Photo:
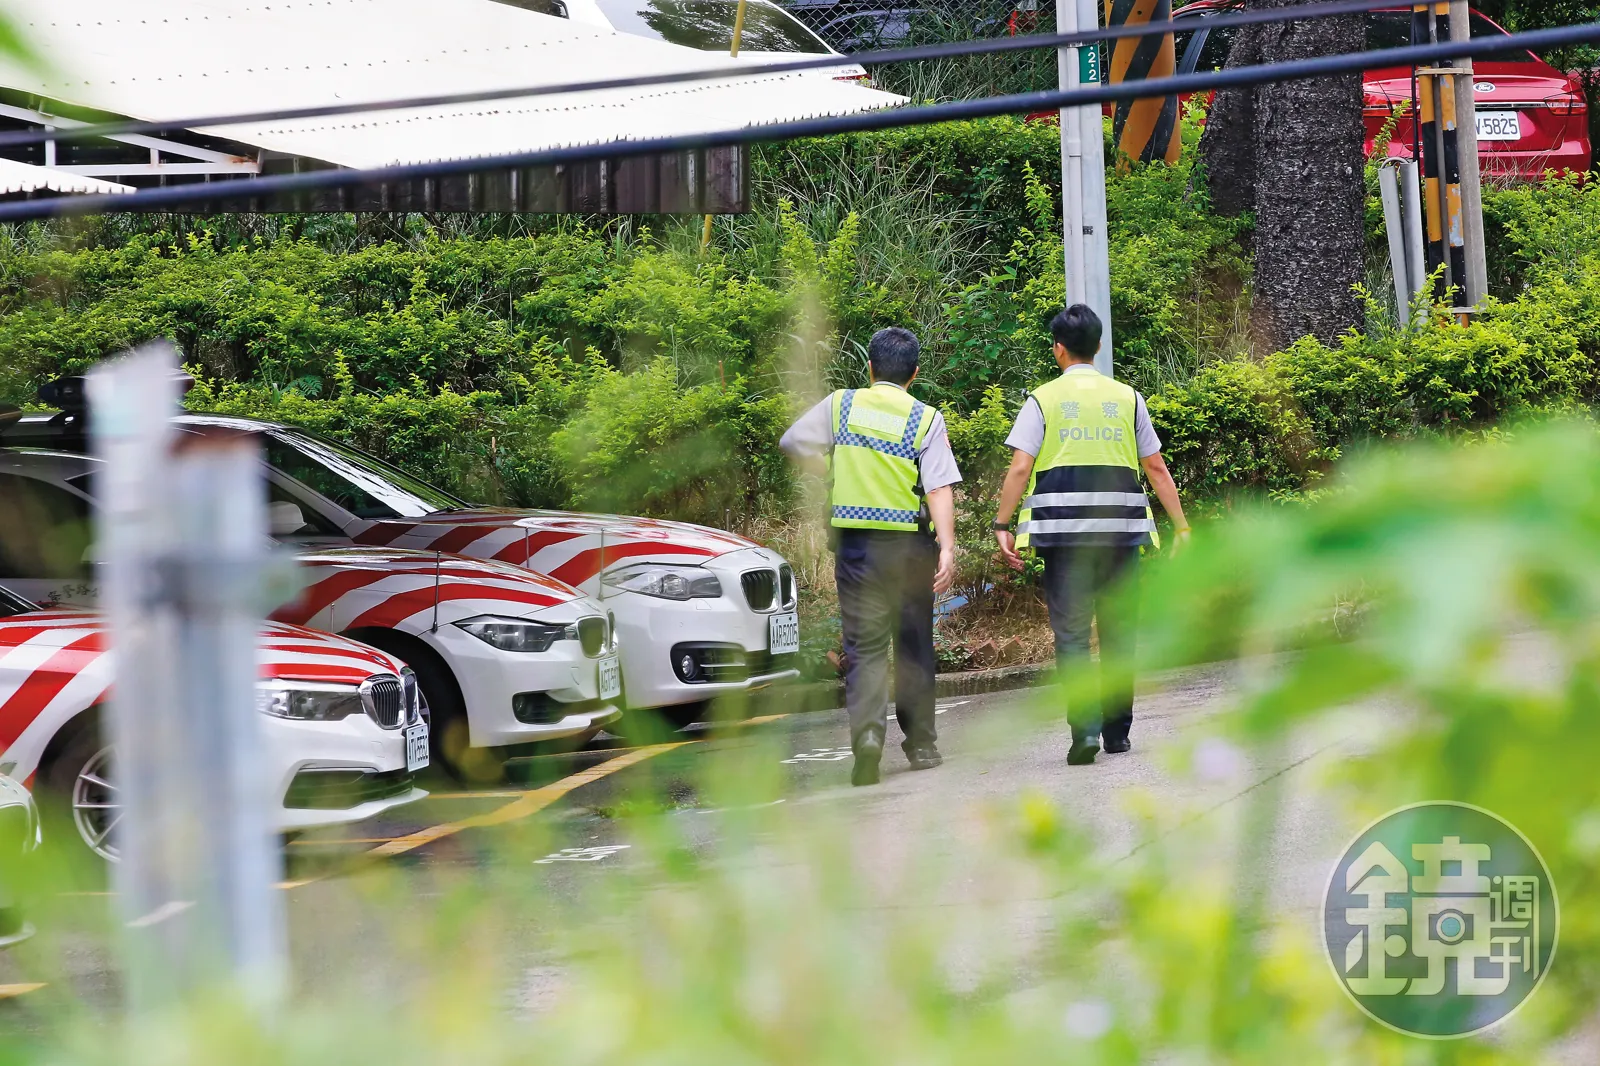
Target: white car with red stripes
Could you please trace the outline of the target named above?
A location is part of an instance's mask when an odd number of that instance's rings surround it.
[[[615,621],[620,640],[624,700],[630,708],[654,708],[675,725],[695,720],[710,699],[796,677],[799,642],[796,589],[792,571],[781,555],[734,534],[691,524],[616,516],[472,506],[368,454],[299,429],[246,418],[191,414],[178,417],[179,426],[221,426],[263,434],[274,502],[297,507],[300,529],[274,531],[285,542],[316,545],[357,544],[452,553],[505,562],[556,578],[599,600]],[[84,438],[81,417],[26,416],[0,430],[0,446],[81,450]]]
[[[579,746],[621,715],[618,702],[622,684],[615,627],[598,603],[563,582],[507,563],[395,548],[353,547],[303,550],[298,559],[307,588],[272,614],[274,618],[348,636],[397,655],[416,671],[432,716],[435,751],[448,768],[479,780],[499,777],[507,746],[562,740]],[[85,556],[97,458],[78,454],[30,449],[0,449],[0,509],[14,518],[0,518],[0,581],[39,604],[92,605],[94,592]],[[307,523],[299,506],[280,500],[269,505],[274,532],[293,535]]]
[[[260,631],[257,709],[262,713],[260,753],[274,797],[273,825],[281,832],[357,821],[426,795],[411,778],[427,761],[426,709],[411,671],[389,654],[342,637],[271,621]],[[30,784],[35,792],[69,807],[82,843],[106,859],[116,859],[116,825],[120,817],[112,753],[102,739],[100,715],[115,673],[100,615],[79,609],[42,610],[0,587],[0,772]]]
[[[498,777],[503,759],[492,749],[568,738],[581,745],[620,716],[621,676],[614,628],[598,604],[563,582],[504,563],[399,549],[337,548],[303,552],[297,557],[308,585],[295,600],[276,611],[272,617],[342,634],[397,654],[415,669],[431,712],[435,747],[450,767],[476,779]]]

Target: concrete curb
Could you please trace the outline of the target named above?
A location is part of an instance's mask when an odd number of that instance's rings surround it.
[[[936,698],[974,695],[1028,687],[1042,681],[1053,668],[1053,663],[1016,665],[991,669],[939,674],[936,678]],[[832,710],[844,705],[844,684],[842,680],[774,686],[756,693],[752,700],[751,715]]]

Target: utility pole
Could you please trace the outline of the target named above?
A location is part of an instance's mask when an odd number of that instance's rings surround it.
[[[1067,304],[1085,303],[1099,315],[1104,327],[1102,346],[1094,361],[1097,370],[1110,377],[1113,370],[1113,355],[1105,190],[1105,162],[1101,110],[1098,104],[1060,109],[1065,287]],[[1102,82],[1102,50],[1097,44],[1080,47],[1065,47],[1058,50],[1058,80],[1061,90]],[[1056,0],[1056,21],[1059,34],[1070,34],[1100,26],[1097,0]]]
[[[1475,103],[1476,92],[1472,57],[1463,57],[1454,61],[1454,65],[1465,72],[1458,78],[1455,100],[1457,111],[1457,131],[1462,209],[1465,228],[1465,283],[1462,306],[1480,309],[1487,294],[1486,248],[1483,225],[1480,168],[1476,134]],[[1449,36],[1452,41],[1466,42],[1470,39],[1469,0],[1449,0]]]

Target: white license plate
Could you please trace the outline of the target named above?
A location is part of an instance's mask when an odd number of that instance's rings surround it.
[[[1476,127],[1476,135],[1479,140],[1492,141],[1513,142],[1521,139],[1521,115],[1515,111],[1480,111],[1475,113]]]
[[[429,766],[429,726],[425,722],[405,727],[406,763],[407,771],[411,773]]]
[[[622,684],[619,660],[617,656],[608,656],[600,659],[598,664],[599,694],[601,699],[610,699],[620,696],[622,689]]]
[[[797,652],[799,648],[799,627],[797,612],[789,612],[770,616],[769,621],[769,653],[778,654]]]

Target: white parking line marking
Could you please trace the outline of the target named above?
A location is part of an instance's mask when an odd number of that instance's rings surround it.
[[[534,861],[537,864],[548,864],[560,862],[597,862],[628,848],[632,845],[617,845],[597,846],[573,848],[566,848]]]
[[[817,748],[810,752],[802,753],[780,761],[784,764],[793,764],[813,762],[837,762],[851,758],[853,753],[850,747]]]

